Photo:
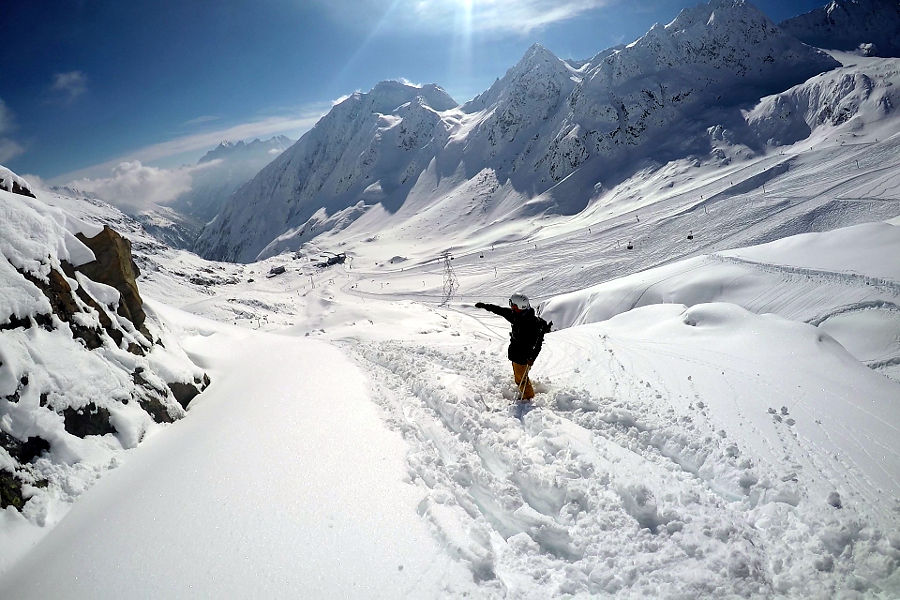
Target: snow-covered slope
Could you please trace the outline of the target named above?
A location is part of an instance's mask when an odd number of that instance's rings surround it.
[[[577,267],[603,251],[603,241],[573,233],[541,241],[543,254],[521,254],[512,244],[453,262],[459,285],[448,306],[440,306],[441,267],[412,259],[392,264],[361,255],[348,263],[318,270],[304,259],[273,258],[244,268],[254,281],[212,283],[206,296],[176,285],[150,284],[187,311],[245,324],[242,330],[154,304],[215,381],[183,421],[127,456],[114,474],[101,480],[39,547],[0,578],[0,596],[35,598],[62,593],[75,598],[113,596],[126,583],[156,595],[255,593],[282,596],[306,588],[324,596],[533,598],[606,597],[786,598],[895,597],[899,591],[897,498],[900,491],[898,384],[860,362],[826,326],[830,320],[869,310],[886,327],[898,294],[897,225],[874,223],[725,252],[638,274],[588,292],[587,313],[609,304],[608,313],[550,333],[532,374],[538,385],[537,407],[518,418],[507,410],[514,392],[505,351],[509,331],[505,321],[470,307],[487,289],[498,295],[529,281],[529,272],[556,273],[560,254],[577,275],[549,278],[540,284],[549,296],[581,279]],[[550,298],[543,314],[564,326],[570,297]],[[158,502],[184,504],[179,514],[161,519]],[[262,275],[279,263],[287,272],[269,279]],[[892,356],[900,356],[900,341],[889,341]],[[126,494],[139,482],[145,495]],[[173,266],[154,275],[170,279]],[[404,253],[396,241],[386,252]],[[117,563],[113,574],[97,566]],[[171,566],[172,550],[184,559]],[[251,331],[271,327],[278,335]]]
[[[850,135],[843,143],[852,142],[852,138],[868,124],[874,124],[896,117],[895,111],[900,102],[900,92],[897,88],[898,80],[898,59],[873,59],[836,53],[843,63],[842,67],[814,77],[781,93],[766,97],[745,116],[748,127],[760,144],[771,146],[789,145],[808,138],[815,130],[822,137],[832,136],[841,129]]]
[[[392,207],[401,202],[421,171],[429,162],[447,134],[447,127],[439,113],[457,104],[438,86],[418,87],[398,82],[382,82],[367,94],[356,93],[338,104],[289,150],[277,158],[248,183],[237,190],[216,218],[204,230],[197,243],[196,250],[206,257],[245,262],[254,260],[264,246],[291,226],[300,226],[321,208],[331,214],[368,198]]]
[[[753,247],[705,255],[637,273],[575,292],[554,297],[544,305],[544,316],[563,327],[602,321],[638,307],[664,303],[692,305],[710,302],[730,302],[758,314],[772,313],[815,325],[835,338],[862,363],[900,380],[900,306],[897,302],[900,291],[900,260],[872,261],[875,256],[900,257],[900,227],[882,223],[869,223],[825,233],[804,234]],[[801,285],[813,279],[817,285]]]
[[[162,424],[184,417],[184,407],[210,380],[188,358],[163,321],[143,310],[140,298],[115,269],[124,263],[126,278],[131,271],[127,245],[116,234],[88,224],[61,209],[48,206],[43,201],[0,190],[0,462],[0,490],[2,494],[0,529],[5,539],[0,568],[5,568],[37,537],[64,515],[68,506],[105,471],[114,466],[124,449],[132,448]]]
[[[460,198],[475,199],[485,224],[513,213],[534,214],[549,210],[570,214],[581,210],[601,189],[625,178],[643,161],[662,161],[710,151],[709,127],[720,123],[724,114],[736,118],[737,106],[801,82],[838,64],[830,57],[782,33],[762,13],[741,0],[718,0],[684,11],[666,27],[658,25],[632,44],[603,52],[576,69],[537,44],[490,89],[461,108],[450,110],[455,103],[435,86],[420,88],[384,81],[367,94],[356,94],[337,106],[284,155],[235,193],[218,217],[204,229],[196,250],[206,257],[247,262],[283,249],[296,249],[308,238],[313,214],[320,226],[340,213],[343,227],[375,204],[390,213],[457,210]],[[471,181],[486,182],[478,191],[471,190]],[[265,246],[287,231],[273,248]]]
[[[636,167],[611,176],[588,161],[541,195],[521,181],[540,182],[532,158],[551,147],[530,144],[576,113],[566,103],[592,70],[627,47],[614,48],[585,63],[569,65],[537,46],[482,98],[491,108],[456,107],[435,89],[391,84],[342,106],[348,113],[298,145],[321,144],[305,158],[333,166],[314,182],[334,204],[317,210],[313,191],[296,209],[311,214],[269,243],[260,262],[244,265],[212,262],[160,245],[138,222],[97,201],[51,193],[39,198],[86,223],[111,224],[131,239],[150,318],[168,353],[185,351],[214,381],[175,426],[158,428],[129,403],[153,437],[124,453],[121,432],[72,441],[56,417],[49,431],[80,452],[80,462],[46,467],[49,491],[36,490],[20,514],[9,506],[0,515],[0,598],[119,597],[125,587],[158,597],[245,595],[295,596],[299,589],[322,597],[645,598],[900,598],[900,411],[900,126],[895,109],[900,76],[897,60],[831,53],[844,65],[744,104],[685,111],[706,147],[702,152],[635,154]],[[533,410],[510,411],[515,392],[506,355],[508,323],[471,306],[476,300],[503,303],[516,289],[526,291],[555,325],[532,372],[538,393]],[[33,345],[48,333],[35,327],[14,333],[29,343],[38,374],[59,356],[90,360],[68,337]],[[92,363],[84,370],[105,385],[104,399],[136,387],[127,369]],[[0,301],[28,307],[42,298],[19,281],[0,288]],[[682,25],[728,19],[729,2],[682,14]],[[447,140],[439,152],[403,122],[431,127]],[[431,155],[414,182],[397,185],[396,165],[415,170]],[[10,239],[43,238],[18,217]],[[36,258],[79,251],[65,242],[55,250],[36,243]],[[29,467],[19,460],[20,481],[56,455],[56,447]],[[316,267],[329,252],[347,251],[346,263]],[[592,184],[588,206],[567,191],[582,189],[581,175]],[[104,346],[103,360],[145,360]],[[282,181],[269,166],[254,186]],[[657,27],[648,43],[683,30]],[[540,113],[557,96],[563,99],[559,113]],[[351,151],[373,147],[368,165]],[[343,205],[361,188],[364,202]],[[300,159],[289,151],[272,165]]]
[[[786,20],[779,24],[779,28],[806,43],[823,48],[842,50],[858,50],[867,55],[900,57],[900,4],[892,0],[830,0],[825,6]]]

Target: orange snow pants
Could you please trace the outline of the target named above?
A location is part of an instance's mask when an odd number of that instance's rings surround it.
[[[524,365],[513,362],[512,364],[515,382],[521,393],[521,398],[523,401],[532,399],[535,394],[532,384],[528,376],[528,372],[531,366],[532,365]]]

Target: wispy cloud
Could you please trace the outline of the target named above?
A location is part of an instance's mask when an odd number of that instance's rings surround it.
[[[200,171],[218,165],[217,161],[168,168],[147,164],[177,157],[186,157],[193,152],[192,162],[198,159],[197,154],[207,151],[223,140],[237,141],[283,134],[297,136],[309,129],[329,107],[316,105],[290,116],[274,116],[207,132],[184,136],[138,149],[116,159],[53,178],[49,183],[55,185],[64,185],[96,196],[132,214],[170,203],[193,188],[193,176]]]
[[[101,178],[83,178],[69,182],[67,186],[95,196],[131,214],[135,214],[159,205],[166,205],[192,189],[192,175],[197,171],[209,167],[214,163],[171,169],[163,169],[144,165],[139,161],[126,161],[115,166],[110,176]]]
[[[358,22],[360,15],[367,14],[378,20],[378,27],[385,30],[414,28],[419,30],[450,31],[466,28],[471,32],[525,34],[553,23],[570,19],[578,15],[613,3],[618,0],[403,0],[362,0],[368,9],[360,10],[360,0],[318,0],[324,5],[336,13],[338,17],[349,22]]]
[[[187,121],[183,124],[189,126],[202,124],[218,120],[221,118],[213,115],[203,115]]]
[[[14,128],[14,122],[13,115],[1,98],[0,100],[0,163],[6,162],[24,153],[24,147],[14,140],[6,135]]]
[[[121,163],[139,161],[143,164],[173,163],[173,159],[194,162],[205,152],[224,140],[237,141],[282,134],[297,137],[312,127],[331,106],[327,104],[309,106],[291,115],[273,116],[206,132],[180,136],[167,141],[143,147],[105,162],[54,177],[49,181],[56,185],[62,185],[76,179],[104,177]]]
[[[68,72],[55,74],[49,90],[59,99],[68,103],[73,101],[82,95],[87,91],[87,76],[81,71],[76,70]]]

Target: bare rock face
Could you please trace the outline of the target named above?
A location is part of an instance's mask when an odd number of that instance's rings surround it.
[[[200,394],[210,383],[209,375],[205,375],[201,378],[197,378],[192,382],[172,382],[166,383],[181,406],[186,409],[193,398]]]
[[[136,280],[140,272],[132,257],[130,242],[108,226],[104,226],[103,231],[90,239],[80,233],[75,236],[94,253],[96,260],[78,267],[79,270],[93,280],[114,287],[121,295],[118,313],[131,321],[136,328],[144,332],[143,326],[146,318]]]

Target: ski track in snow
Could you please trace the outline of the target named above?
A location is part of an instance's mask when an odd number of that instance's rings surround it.
[[[711,259],[722,262],[741,265],[771,273],[786,274],[816,279],[824,283],[837,283],[857,287],[871,286],[896,295],[900,295],[900,282],[894,281],[890,279],[845,272],[829,271],[786,265],[779,265],[754,261],[731,256],[726,256],[719,254],[710,254]]]
[[[587,340],[573,354],[589,357],[566,381],[582,383],[558,388],[542,374],[572,360],[573,350],[545,352],[533,371],[538,393],[535,407],[517,419],[510,404],[515,394],[507,361],[496,355],[496,340],[478,350],[479,343],[458,349],[393,341],[356,343],[346,347],[369,376],[374,398],[383,409],[389,424],[402,432],[410,445],[409,477],[430,491],[418,510],[452,554],[468,566],[486,594],[498,597],[590,596],[612,594],[622,597],[667,597],[688,592],[699,597],[831,597],[837,584],[858,571],[889,571],[893,549],[880,533],[865,532],[867,516],[821,503],[817,509],[797,510],[807,479],[841,481],[841,489],[865,489],[868,483],[853,480],[853,468],[840,475],[817,457],[827,451],[798,436],[791,426],[793,417],[771,409],[777,432],[775,439],[754,431],[782,461],[768,465],[730,440],[727,431],[713,424],[699,395],[680,399],[690,410],[679,413],[669,401],[672,395],[638,347],[624,348],[602,333],[595,343]],[[843,502],[866,507],[865,499],[851,492]],[[740,411],[734,427],[755,427]],[[609,388],[605,394],[595,382],[606,378]],[[855,553],[842,552],[850,544]]]

